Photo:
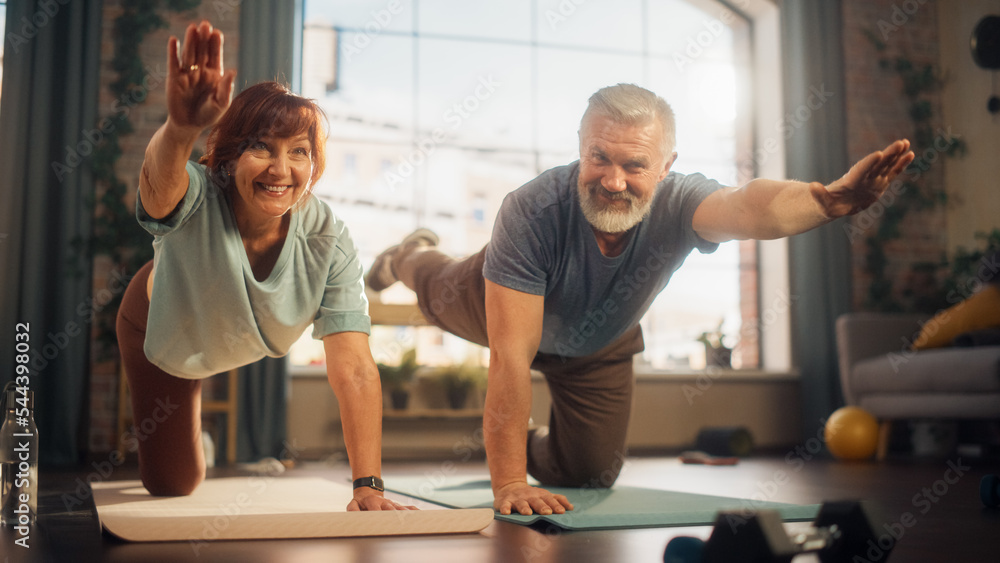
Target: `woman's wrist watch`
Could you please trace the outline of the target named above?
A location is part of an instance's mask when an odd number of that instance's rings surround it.
[[[353,481],[353,488],[356,489],[364,487],[368,487],[380,492],[384,492],[384,484],[382,479],[376,476],[367,476],[369,477],[358,478]]]

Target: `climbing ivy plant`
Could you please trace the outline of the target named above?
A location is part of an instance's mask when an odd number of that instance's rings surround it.
[[[966,148],[964,141],[934,126],[934,106],[927,96],[940,89],[943,79],[933,64],[916,64],[905,55],[890,55],[885,43],[873,32],[868,31],[868,36],[878,53],[880,68],[899,77],[903,96],[908,106],[908,113],[914,127],[911,143],[916,159],[900,177],[900,183],[892,192],[893,201],[883,206],[884,212],[878,225],[865,239],[865,270],[870,276],[870,283],[864,306],[867,310],[889,312],[912,311],[926,312],[943,304],[945,288],[956,281],[935,282],[935,287],[918,292],[904,291],[900,300],[896,295],[894,281],[887,273],[889,262],[885,250],[887,244],[902,237],[901,226],[904,220],[911,212],[928,210],[948,204],[948,194],[944,189],[933,187],[922,177],[939,159],[965,156]],[[910,267],[914,277],[937,280],[944,275],[954,275],[949,268],[947,258],[943,256],[939,263],[916,263]]]
[[[102,119],[97,127],[104,135],[94,148],[89,162],[97,190],[89,202],[93,212],[92,230],[90,236],[73,241],[79,259],[90,262],[97,256],[107,256],[123,279],[127,279],[152,258],[151,236],[137,224],[133,208],[125,204],[129,186],[118,177],[116,166],[122,155],[121,139],[135,132],[130,117],[135,108],[143,103],[151,90],[165,87],[165,75],[150,75],[139,53],[140,46],[150,33],[168,26],[161,14],[165,12],[184,12],[199,6],[202,0],[122,0],[120,13],[113,22],[113,57],[110,65],[116,76],[107,87],[114,99],[114,114]],[[115,317],[123,292],[118,290],[106,303],[95,298],[94,307],[100,358],[113,351]]]

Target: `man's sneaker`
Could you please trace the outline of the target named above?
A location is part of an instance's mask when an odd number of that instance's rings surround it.
[[[439,242],[439,238],[434,232],[421,227],[403,239],[400,244],[390,247],[377,256],[365,279],[367,287],[376,292],[382,291],[398,280],[397,276],[392,266],[392,261],[395,255],[401,250],[408,250],[421,246],[436,246]]]

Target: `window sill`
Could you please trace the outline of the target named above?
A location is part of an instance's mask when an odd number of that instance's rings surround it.
[[[289,376],[295,378],[327,378],[326,365],[315,365],[299,366],[289,364],[288,369]]]
[[[731,369],[713,368],[701,370],[657,370],[648,368],[644,369],[640,367],[635,369],[636,379],[644,381],[702,381],[706,378],[713,380],[721,380],[739,382],[763,381],[767,382],[799,380],[799,373],[795,371],[756,369]]]
[[[418,409],[403,409],[399,410],[391,409],[383,409],[383,421],[392,420],[412,421],[417,420],[481,420],[483,416],[483,409],[477,409],[423,408]]]
[[[794,381],[799,379],[799,373],[795,371],[751,369],[722,369],[692,370],[658,370],[640,367],[635,369],[636,381],[691,382],[703,381],[706,377],[712,380],[720,380],[736,382],[750,382],[761,381],[765,382]],[[318,365],[308,366],[289,366],[289,376],[299,378],[325,378],[327,375],[325,366]],[[541,373],[533,371],[533,379],[540,380],[544,378]]]

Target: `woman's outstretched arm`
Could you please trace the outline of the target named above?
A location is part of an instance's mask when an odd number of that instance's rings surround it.
[[[179,40],[171,35],[167,48],[167,64],[168,70],[166,90],[168,113],[167,121],[156,131],[147,147],[140,177],[140,189],[143,207],[148,214],[155,219],[166,217],[177,205],[187,192],[188,180],[185,165],[198,138],[203,130],[215,123],[229,107],[236,75],[235,70],[224,71],[223,66],[223,35],[206,20],[197,25],[192,24],[187,27],[182,53]]]

